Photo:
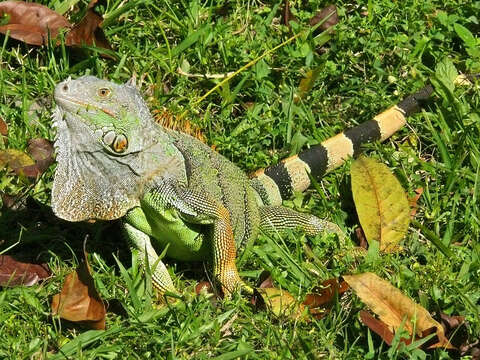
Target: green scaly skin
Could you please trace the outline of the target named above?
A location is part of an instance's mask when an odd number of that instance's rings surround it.
[[[239,277],[235,262],[237,249],[243,248],[255,239],[260,231],[279,232],[289,229],[299,228],[311,235],[327,230],[342,234],[337,226],[307,214],[301,214],[281,206],[265,206],[246,175],[231,162],[202,143],[188,135],[163,128],[153,120],[145,103],[132,82],[122,85],[87,76],[74,80],[67,80],[56,86],[55,97],[57,105],[53,118],[57,133],[55,144],[57,151],[57,167],[52,192],[52,208],[58,217],[71,221],[96,219],[111,220],[121,218],[126,238],[134,252],[138,252],[144,264],[157,264],[152,274],[154,287],[161,293],[177,292],[164,264],[158,260],[157,251],[162,252],[168,245],[167,256],[182,261],[202,260],[212,262],[214,276],[226,296],[241,287],[248,291],[252,291]]]

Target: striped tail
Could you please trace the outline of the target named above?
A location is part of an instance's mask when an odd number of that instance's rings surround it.
[[[359,155],[362,144],[379,140],[384,141],[405,125],[407,117],[420,111],[423,104],[433,93],[432,85],[428,85],[370,120],[326,140],[298,154],[285,159],[275,165],[257,171],[251,175],[251,185],[257,192],[265,205],[280,205],[283,199],[288,199],[296,191],[305,191],[311,184],[308,172],[316,179],[320,179],[323,175],[340,166],[350,157]],[[470,78],[460,74],[455,81],[456,84],[470,84]]]

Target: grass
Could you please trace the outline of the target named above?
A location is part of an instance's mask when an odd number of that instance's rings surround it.
[[[188,111],[188,119],[203,130],[210,145],[248,172],[275,162],[305,146],[315,144],[344,129],[367,120],[425,84],[436,72],[440,79],[449,71],[438,66],[448,57],[458,70],[465,73],[480,72],[479,40],[469,38],[459,25],[478,35],[480,2],[417,0],[396,1],[336,2],[341,19],[330,41],[323,47],[316,46],[322,39],[307,33],[269,55],[201,101],[197,101],[220,80],[185,77],[176,72],[178,67],[188,73],[224,74],[238,69],[290,37],[292,31],[280,23],[281,7],[279,2],[241,1],[221,2],[133,0],[129,2],[107,1],[105,32],[118,56],[118,60],[102,59],[95,51],[75,51],[58,47],[32,48],[10,39],[0,38],[0,115],[9,125],[8,148],[25,149],[29,139],[39,137],[54,138],[49,119],[53,107],[51,95],[56,82],[88,73],[123,83],[133,74],[139,75],[141,89],[153,110],[166,106],[173,115]],[[242,296],[213,305],[207,298],[190,296],[197,281],[207,277],[202,265],[168,262],[176,285],[189,300],[173,309],[154,309],[148,288],[121,238],[115,223],[72,224],[55,219],[49,207],[49,196],[55,167],[51,168],[35,183],[2,171],[0,179],[0,192],[23,195],[26,204],[21,211],[2,210],[0,220],[0,245],[2,249],[18,242],[9,253],[28,256],[48,262],[54,276],[40,285],[28,288],[3,288],[0,294],[0,359],[78,359],[215,358],[219,359],[322,358],[443,359],[452,356],[440,349],[426,352],[399,344],[390,348],[358,321],[358,313],[364,306],[352,293],[337,303],[327,317],[307,323],[275,318],[271,313],[253,310]],[[388,280],[434,314],[465,315],[471,340],[480,336],[480,211],[477,200],[480,195],[480,98],[478,88],[460,87],[450,93],[437,82],[438,95],[425,111],[411,118],[407,127],[385,143],[366,146],[367,153],[387,164],[411,196],[419,186],[424,189],[413,225],[403,242],[403,253],[382,256],[372,250],[363,260],[350,257],[347,250],[356,245],[351,240],[342,248],[330,237],[307,238],[293,233],[281,239],[260,236],[248,258],[241,265],[241,276],[252,285],[262,269],[270,270],[277,285],[301,298],[323,280],[349,273],[371,271]],[[50,298],[60,290],[64,276],[75,268],[85,234],[91,234],[87,245],[97,287],[109,307],[106,332],[88,331],[50,316]],[[313,190],[297,196],[286,204],[336,222],[355,239],[352,231],[357,221],[351,197],[348,163],[321,181],[322,194]],[[308,21],[325,3],[318,1],[291,1],[292,11],[299,21],[291,28],[296,32],[308,29]],[[301,78],[312,69],[319,69],[320,76],[304,101],[294,101]],[[441,241],[454,255],[446,257],[430,239]],[[41,1],[52,8],[69,2]],[[304,253],[305,243],[312,249],[313,255]],[[86,4],[79,1],[77,8],[84,12]],[[126,267],[124,272],[115,259]]]

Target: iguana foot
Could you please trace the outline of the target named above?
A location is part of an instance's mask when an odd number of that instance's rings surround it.
[[[249,294],[253,294],[253,288],[252,288],[243,282],[238,274],[237,269],[233,268],[234,269],[226,270],[224,271],[217,276],[217,282],[221,285],[221,289],[223,294],[226,299],[230,298],[233,293],[237,291],[244,291]]]
[[[262,206],[260,209],[261,222],[260,223],[260,229],[268,234],[275,234],[280,233],[286,230],[298,229],[310,236],[314,236],[321,233],[333,233],[337,235],[341,244],[343,244],[345,240],[345,235],[339,226],[334,223],[320,219],[314,215],[297,212],[291,209],[280,206]]]

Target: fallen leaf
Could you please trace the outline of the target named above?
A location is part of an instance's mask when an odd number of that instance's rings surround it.
[[[0,196],[2,201],[2,206],[3,208],[15,210],[16,209],[17,197],[6,194],[7,193],[0,192]]]
[[[450,316],[446,314],[442,313],[441,312],[440,317],[443,325],[445,329],[445,331],[450,331],[455,329],[461,325],[465,322],[465,317],[463,316]]]
[[[296,98],[297,101],[306,97],[306,95],[310,92],[313,87],[316,80],[320,74],[321,73],[321,69],[322,68],[318,67],[316,69],[308,71],[305,76],[300,82],[298,89],[298,98]]]
[[[304,305],[299,303],[290,293],[285,290],[273,288],[254,289],[254,297],[256,298],[255,305],[259,308],[264,308],[271,313],[278,317],[289,317],[297,320],[304,319]]]
[[[269,271],[265,271],[264,269],[260,275],[258,280],[257,283],[257,287],[260,288],[274,288],[273,279]]]
[[[466,344],[468,343],[469,337],[469,333],[468,324],[465,320],[465,317],[463,316],[448,315],[440,312],[440,321],[445,331],[446,336],[449,340],[452,345],[460,349]]]
[[[104,18],[91,9],[89,9],[83,19],[70,30],[66,37],[66,45],[71,46],[94,45],[101,48],[111,50],[112,48],[100,26],[101,26]]]
[[[105,307],[95,287],[93,279],[91,275],[86,252],[84,250],[84,260],[75,271],[69,274],[66,278],[60,294],[53,295],[52,304],[52,313],[66,320],[79,323],[98,330],[105,329],[105,322],[106,312]]]
[[[54,150],[53,145],[49,140],[41,138],[30,139],[28,146],[28,151],[31,156],[35,161],[35,164],[31,165],[24,166],[18,169],[18,171],[29,177],[38,177],[54,162],[53,157]]]
[[[0,150],[0,170],[7,166],[18,175],[23,175],[29,177],[39,177],[53,162],[53,155],[54,151],[52,143],[45,139],[38,138],[38,139],[29,140],[28,151],[31,155],[31,157],[22,151],[15,149]]]
[[[32,45],[42,45],[47,43],[49,35],[53,39],[57,37],[61,29],[68,29],[72,26],[64,17],[45,6],[34,3],[28,3],[20,1],[5,1],[0,3],[0,17],[8,16],[8,24],[0,26],[0,33],[6,34],[9,30],[10,37]]]
[[[321,287],[317,287],[312,289],[312,293],[306,295],[305,299],[302,304],[308,307],[310,314],[315,318],[319,319],[325,316],[330,310],[332,303],[335,298],[336,294],[340,295],[347,291],[349,287],[347,283],[344,281],[339,282],[335,277],[334,279],[329,279],[323,282]]]
[[[36,138],[29,140],[28,147],[28,151],[33,159],[37,161],[43,161],[54,162],[52,157],[54,150],[52,142],[46,139],[42,138]]]
[[[339,19],[337,9],[335,5],[329,5],[318,12],[315,16],[310,19],[310,25],[313,26],[323,21],[324,21],[319,27],[316,31],[324,31],[332,27],[338,23]]]
[[[53,39],[56,39],[61,29],[66,29],[65,45],[70,46],[94,45],[100,48],[111,50],[111,46],[106,38],[101,26],[103,18],[92,9],[96,2],[91,2],[84,18],[78,23],[73,25],[61,15],[50,9],[42,5],[17,1],[8,1],[4,2],[0,2],[0,16],[8,15],[8,23],[0,27],[0,32],[6,34],[8,30],[12,38],[19,40],[31,45],[42,45],[47,43],[49,36]],[[102,53],[100,55],[107,58],[113,58],[110,54]],[[58,45],[60,41],[53,42]]]
[[[480,360],[480,340],[473,341],[475,342],[465,344],[460,347],[460,355],[462,356],[466,356],[470,355],[472,360]]]
[[[368,243],[366,239],[365,234],[362,228],[358,226],[355,229],[355,235],[358,241],[359,248],[360,247],[364,249],[368,249]]]
[[[422,187],[415,189],[415,196],[412,197],[408,199],[409,205],[411,210],[410,213],[410,217],[413,218],[415,217],[417,211],[417,207],[418,207],[417,203],[419,199],[423,193],[423,187]]]
[[[390,331],[397,331],[402,326],[410,335],[415,334],[420,337],[424,336],[431,328],[435,328],[438,340],[437,344],[430,346],[451,349],[455,348],[449,342],[445,335],[443,327],[436,321],[432,317],[426,309],[417,304],[388,282],[371,273],[363,273],[363,274],[343,276],[344,279],[367,306],[389,327]]]
[[[0,135],[7,136],[8,134],[8,127],[4,120],[0,117]]]
[[[98,0],[91,0],[88,5],[87,9],[89,10],[95,7],[96,4],[97,6]],[[98,5],[104,5],[105,1],[100,1],[100,4]]]
[[[196,295],[200,295],[202,293],[213,293],[214,291],[214,290],[210,282],[206,281],[200,281],[195,287],[195,291]]]
[[[364,310],[360,310],[360,318],[363,324],[367,326],[371,330],[381,337],[387,345],[391,345],[394,337],[394,334],[383,321],[379,320],[375,318],[368,312]]]
[[[321,287],[317,287],[312,290],[312,293],[307,295],[303,303],[305,305],[314,308],[322,306],[332,302],[336,294],[340,295],[347,291],[349,287],[347,283],[344,281],[339,282],[335,277],[334,279],[329,279],[323,282]]]
[[[23,167],[33,165],[35,164],[34,160],[30,158],[27,154],[19,150],[13,149],[7,149],[5,150],[0,150],[0,170],[6,167],[8,167],[12,170],[17,174],[23,174],[22,169]]]
[[[409,223],[410,210],[406,194],[397,178],[391,173],[387,166],[372,159],[361,156],[352,163],[351,170],[352,189],[353,197],[359,219],[364,232],[368,241],[377,240],[380,244],[380,250],[386,252],[393,252],[398,250],[398,242],[403,239],[408,229]]]
[[[360,310],[360,318],[363,324],[378,335],[384,340],[386,344],[390,346],[392,343],[395,335],[388,327],[384,322],[374,317],[368,312],[364,310]],[[435,333],[436,329],[437,328],[433,327],[427,329],[422,332],[421,336],[415,336],[416,341],[426,337]],[[429,346],[434,343],[437,338],[433,337],[420,345],[421,348],[430,348]],[[412,337],[403,337],[398,340],[406,345],[410,345],[412,342]]]
[[[21,262],[8,255],[0,255],[0,286],[13,286],[18,285],[31,286],[50,276],[50,272],[46,264],[36,264]]]

